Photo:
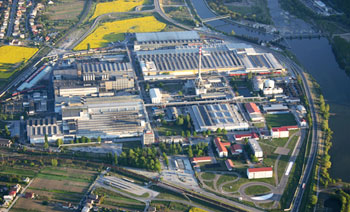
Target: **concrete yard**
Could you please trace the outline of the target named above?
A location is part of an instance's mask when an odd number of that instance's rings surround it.
[[[111,176],[107,176],[100,179],[100,182],[103,182],[103,184],[107,185],[113,188],[119,189],[137,196],[141,196],[147,194],[148,192],[150,198],[151,196],[152,198],[156,197],[159,193],[155,191],[149,189],[135,184],[131,182],[126,181],[126,180]]]
[[[163,178],[163,181],[166,181],[170,183],[195,190],[201,189],[200,188],[194,174],[194,172],[190,163],[189,159],[185,156],[171,156],[173,157],[168,157],[169,159],[169,169],[164,168],[161,173],[161,177]],[[182,165],[178,165],[178,168],[176,167],[175,162],[176,160],[178,164],[181,160],[182,161]]]

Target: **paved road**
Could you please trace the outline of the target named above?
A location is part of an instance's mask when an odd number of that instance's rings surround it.
[[[7,37],[10,37],[12,33],[15,19],[16,14],[17,10],[17,8],[18,0],[13,0],[10,13],[8,28],[7,33]]]

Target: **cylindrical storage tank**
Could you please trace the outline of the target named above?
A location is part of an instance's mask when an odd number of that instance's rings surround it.
[[[266,80],[265,83],[265,88],[274,88],[275,82],[272,80]]]

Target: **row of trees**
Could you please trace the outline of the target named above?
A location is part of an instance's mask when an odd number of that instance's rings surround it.
[[[184,147],[179,143],[163,143],[163,142],[159,144],[160,151],[161,151],[165,154],[169,155],[186,154],[190,157],[197,157],[204,156],[208,155],[208,144],[203,142],[190,146],[192,145],[189,145]]]
[[[143,168],[152,171],[156,171],[160,172],[161,171],[161,167],[159,159],[158,159],[160,155],[159,154],[155,147],[151,147],[153,148],[147,148],[139,149],[141,148],[129,149],[127,152],[125,151],[122,152],[118,159],[119,164],[121,165],[139,168]]]

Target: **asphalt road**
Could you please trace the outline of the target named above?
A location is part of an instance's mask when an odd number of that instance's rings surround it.
[[[7,35],[5,36],[9,37],[11,36],[13,29],[15,19],[17,8],[17,6],[18,0],[13,0],[10,13],[9,22],[8,26]]]

